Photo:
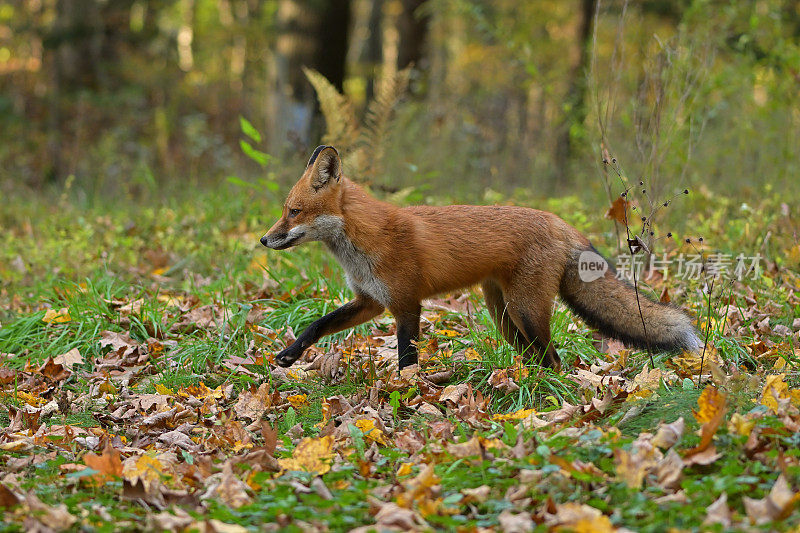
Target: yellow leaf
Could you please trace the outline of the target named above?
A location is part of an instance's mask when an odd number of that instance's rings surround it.
[[[464,353],[466,360],[471,361],[478,361],[482,360],[482,358],[480,354],[473,348],[467,348]]]
[[[493,415],[492,420],[495,421],[501,421],[520,420],[525,419],[532,415],[536,413],[535,409],[521,409],[512,413],[502,414],[497,414]]]
[[[779,409],[779,400],[786,399],[790,397],[787,384],[783,380],[786,374],[782,373],[780,374],[767,376],[765,384],[763,388],[760,403],[768,408],[777,414]]]
[[[603,515],[596,518],[588,519],[581,519],[573,524],[570,528],[576,533],[611,533],[617,530],[613,525],[608,517]]]
[[[365,437],[382,445],[387,445],[387,442],[381,430],[375,427],[373,419],[360,419],[355,422],[355,426],[359,428],[363,432]]]
[[[36,407],[46,404],[47,400],[22,391],[18,391],[15,393],[0,393],[0,398],[16,398],[17,401]]]
[[[439,335],[452,338],[452,337],[456,337],[460,334],[456,331],[451,329],[441,329],[434,332],[438,335]]]
[[[800,389],[795,389],[790,391],[790,399],[792,404],[796,407],[800,407]]]
[[[158,394],[174,396],[174,392],[171,388],[167,387],[160,383],[155,385],[155,389]]]
[[[68,322],[72,320],[69,311],[69,309],[65,307],[58,310],[48,309],[42,319],[43,322],[48,323],[63,323]]]
[[[201,381],[198,385],[194,385],[182,388],[178,391],[178,396],[187,397],[192,396],[202,400],[207,398],[220,399],[224,396],[221,386],[220,386],[212,390]]]
[[[295,449],[291,458],[278,459],[278,462],[282,469],[286,470],[314,472],[318,475],[322,475],[330,470],[330,464],[333,454],[332,448],[333,442],[333,435],[329,435],[319,438],[304,438]]]
[[[399,476],[404,476],[408,475],[412,473],[412,467],[413,463],[403,462],[397,470],[396,475]]]
[[[700,424],[706,424],[715,418],[720,410],[725,408],[725,397],[714,387],[709,384],[704,390],[698,400],[699,411],[693,410],[693,414]]]
[[[781,356],[779,356],[776,360],[773,366],[774,371],[775,370],[783,370],[786,365],[786,360]]]
[[[131,483],[141,482],[142,486],[147,493],[153,493],[157,488],[161,486],[161,480],[162,476],[166,476],[176,460],[171,454],[163,453],[156,456],[145,454],[138,456],[132,456],[125,460],[122,465],[122,477]]]
[[[287,401],[296,409],[297,409],[308,404],[307,398],[307,394],[298,394],[292,395],[287,397]]]
[[[117,394],[118,391],[116,387],[112,384],[110,380],[106,379],[103,383],[101,383],[98,389],[100,392],[110,394]]]
[[[749,436],[752,430],[755,425],[755,420],[749,420],[745,418],[745,417],[738,413],[734,413],[731,418],[728,426],[730,430],[739,434],[743,436]]]

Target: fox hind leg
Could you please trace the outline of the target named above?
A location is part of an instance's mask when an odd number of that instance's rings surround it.
[[[487,280],[482,283],[482,289],[487,306],[489,312],[498,329],[506,340],[518,353],[523,354],[528,346],[528,343],[523,335],[511,319],[507,311],[505,299],[501,287],[495,282],[491,280]]]
[[[508,311],[512,320],[523,333],[528,343],[528,349],[521,353],[526,360],[534,358],[540,365],[556,369],[560,368],[560,358],[551,340],[550,321],[551,309],[521,309],[511,306]]]
[[[560,367],[560,358],[551,341],[550,320],[555,292],[552,297],[543,297],[539,292],[548,292],[541,290],[547,285],[538,280],[519,280],[516,287],[504,287],[492,280],[485,281],[481,286],[491,315],[506,339],[526,360],[533,358],[542,365],[554,368]],[[534,294],[526,294],[527,289],[533,289]],[[511,294],[521,296],[516,298],[510,298]]]

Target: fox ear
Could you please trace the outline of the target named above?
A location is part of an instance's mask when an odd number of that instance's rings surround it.
[[[342,172],[342,167],[338,152],[333,146],[319,146],[315,150],[310,159],[307,168],[312,166],[311,185],[316,191],[326,186],[332,181],[339,182]]]

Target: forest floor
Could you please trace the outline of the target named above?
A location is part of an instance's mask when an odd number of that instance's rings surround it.
[[[257,240],[274,219],[280,197],[228,188],[154,206],[126,202],[77,207],[68,200],[20,200],[3,212],[0,256],[0,530],[164,530],[187,531],[415,529],[538,531],[785,530],[800,524],[800,378],[800,294],[798,226],[781,197],[765,197],[752,207],[722,198],[703,198],[703,210],[685,212],[686,225],[704,234],[687,248],[679,236],[659,246],[670,260],[692,253],[758,257],[758,269],[712,278],[709,268],[695,276],[653,275],[642,289],[691,311],[708,346],[700,353],[649,355],[600,338],[558,302],[551,328],[564,364],[560,374],[525,363],[501,341],[476,289],[425,302],[420,366],[397,372],[393,319],[389,314],[320,342],[289,370],[276,367],[271,359],[309,323],[350,298],[340,269],[318,243],[282,253],[261,248]],[[536,206],[554,210],[601,242],[614,239],[613,223],[602,218],[605,211],[561,199]]]

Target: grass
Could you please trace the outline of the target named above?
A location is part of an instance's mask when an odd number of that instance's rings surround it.
[[[701,392],[694,378],[658,383],[652,394],[636,402],[615,403],[595,418],[557,431],[526,428],[514,421],[468,422],[454,406],[430,398],[442,415],[421,414],[408,402],[427,393],[414,385],[401,386],[394,397],[380,368],[375,337],[393,333],[393,322],[387,315],[319,342],[319,352],[352,351],[346,372],[334,380],[321,375],[288,376],[279,383],[262,363],[251,365],[252,374],[233,372],[225,362],[248,355],[268,357],[286,346],[289,327],[296,333],[349,298],[341,270],[318,244],[286,252],[264,252],[257,239],[276,215],[279,197],[226,186],[188,199],[165,199],[161,205],[142,206],[124,201],[115,206],[61,203],[56,213],[43,201],[12,207],[4,216],[12,228],[0,236],[0,353],[7,353],[0,366],[17,372],[16,381],[3,387],[0,424],[7,428],[25,401],[16,393],[28,386],[19,377],[33,373],[49,359],[77,348],[83,358],[78,372],[53,386],[66,397],[84,402],[43,421],[50,426],[65,424],[96,431],[106,414],[125,401],[118,391],[134,395],[184,391],[203,383],[211,389],[233,387],[231,402],[204,413],[209,428],[224,426],[236,397],[268,380],[281,394],[283,403],[267,416],[279,431],[278,457],[290,457],[297,443],[287,434],[298,423],[305,437],[317,437],[327,420],[323,403],[339,395],[391,413],[384,418],[397,431],[414,430],[423,435],[423,449],[413,454],[391,445],[373,447],[366,434],[352,425],[342,457],[322,478],[333,499],[314,489],[312,474],[298,472],[278,476],[243,462],[236,472],[249,486],[250,502],[235,509],[215,497],[185,509],[195,521],[213,519],[249,527],[274,522],[289,530],[324,527],[339,531],[374,522],[368,497],[397,502],[428,463],[433,464],[437,483],[419,487],[411,506],[433,529],[496,527],[501,513],[529,508],[542,517],[555,504],[580,503],[600,510],[614,525],[648,531],[700,528],[709,505],[724,491],[737,518],[745,517],[743,497],[763,498],[778,478],[778,457],[788,465],[783,471],[796,484],[800,479],[796,436],[784,429],[776,416],[759,423],[775,426],[766,456],[741,459],[746,437],[722,430],[715,439],[722,456],[711,466],[687,468],[679,489],[690,504],[660,498],[675,493],[651,482],[636,490],[618,478],[614,450],[630,450],[636,436],[683,416],[688,426],[680,445],[695,446],[700,440],[693,414]],[[717,326],[710,340],[726,364],[764,377],[781,356],[786,362],[788,385],[797,386],[796,354],[787,338],[754,330],[763,313],[771,313],[770,325],[791,326],[800,309],[792,290],[792,231],[774,216],[715,225],[731,213],[731,201],[708,198],[707,211],[679,213],[721,251],[753,253],[753,236],[774,232],[764,251],[775,269],[713,298],[711,316]],[[567,374],[521,365],[495,328],[478,295],[468,295],[477,310],[465,313],[438,310],[427,313],[423,344],[437,341],[424,358],[423,373],[452,368],[454,372],[441,386],[466,383],[486,397],[489,414],[513,413],[530,407],[543,414],[569,404],[583,406],[603,397],[604,390],[581,386]],[[22,468],[18,484],[52,506],[62,501],[87,529],[133,530],[155,519],[152,508],[119,498],[124,486],[117,480],[98,487],[62,469],[69,462],[81,463],[85,450],[74,444],[66,456],[46,457]],[[553,337],[568,371],[614,360],[600,351],[590,331],[559,303],[552,322]],[[152,352],[127,386],[120,386],[112,370],[98,368],[111,354],[98,343],[103,331],[125,333]],[[665,283],[681,303],[703,317],[707,311],[700,281],[670,280]],[[526,452],[519,456],[484,447],[484,457],[459,456],[450,445],[468,442],[475,434],[510,448],[523,441]],[[569,210],[565,214],[601,243],[615,233],[609,225]],[[646,352],[631,352],[615,374],[630,381],[650,364]],[[744,389],[730,394],[730,403],[741,414],[759,410],[758,394]],[[722,317],[732,306],[752,315],[734,335],[722,334]],[[489,384],[495,370],[515,371],[518,389],[506,393]],[[187,312],[210,305],[213,322],[182,326]],[[71,321],[44,323],[47,310],[68,308]],[[0,519],[0,529],[21,530],[20,517],[8,512]],[[29,456],[29,452],[1,451],[0,464],[7,466]],[[747,346],[766,340],[784,348],[757,354]],[[115,383],[115,393],[86,396],[104,380]],[[538,206],[559,212],[559,205],[574,207],[574,199],[550,200]],[[235,455],[223,447],[208,456],[214,466]],[[464,489],[488,486],[488,496],[471,502]],[[766,213],[783,199],[766,197],[754,210]],[[102,429],[108,436],[134,438],[131,428]],[[665,355],[656,355],[656,365],[666,372],[676,368]],[[578,461],[594,464],[596,470],[580,471],[563,467]],[[508,495],[522,485],[527,502],[522,506]],[[306,395],[306,403],[288,406],[284,399],[293,394]],[[445,421],[453,437],[441,439],[435,428]],[[769,525],[781,529],[798,520],[795,512],[786,521]],[[398,474],[398,464],[412,462],[409,473]],[[181,465],[197,454],[180,451]],[[45,387],[33,393],[49,400]]]

